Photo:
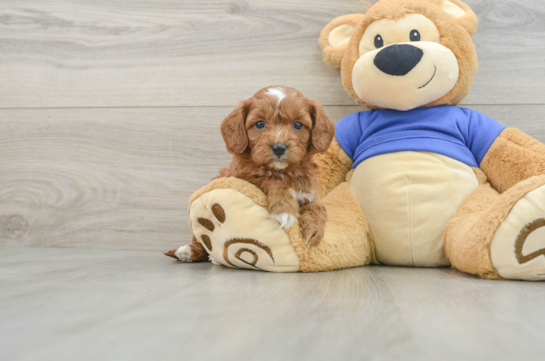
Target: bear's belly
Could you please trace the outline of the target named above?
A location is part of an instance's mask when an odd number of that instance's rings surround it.
[[[351,188],[368,221],[374,239],[378,261],[384,264],[406,266],[433,267],[450,265],[443,243],[445,228],[464,198],[478,186],[477,178],[471,167],[451,158],[433,153],[408,151],[384,154],[370,158],[358,165],[351,180]]]

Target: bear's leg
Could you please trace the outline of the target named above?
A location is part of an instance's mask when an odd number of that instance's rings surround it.
[[[448,257],[453,266],[462,271],[490,279],[545,280],[545,176],[535,176],[517,184],[501,195],[488,184],[481,185],[464,200],[447,227],[445,237],[445,245]]]
[[[240,268],[278,272],[292,272],[297,271],[312,272],[354,267],[368,264],[374,260],[374,248],[366,219],[353,197],[348,183],[341,184],[323,199],[322,203],[328,211],[324,237],[318,246],[310,247],[305,243],[298,220],[288,231],[281,229],[279,223],[273,219],[267,210],[265,196],[252,185],[238,179],[224,180],[211,182],[204,192],[198,193],[191,203],[190,216],[193,232],[215,262],[233,268]]]

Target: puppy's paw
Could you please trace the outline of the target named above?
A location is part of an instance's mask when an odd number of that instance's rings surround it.
[[[323,236],[323,232],[318,232],[315,232],[310,235],[309,236],[305,235],[304,236],[306,240],[306,244],[309,246],[317,246],[322,240]]]
[[[299,217],[299,221],[303,236],[308,246],[317,246],[322,240],[324,236],[325,230],[325,225],[327,218],[325,208],[315,205],[312,207],[304,208],[300,216]]]
[[[294,223],[296,219],[296,217],[288,213],[283,213],[275,215],[271,215],[271,217],[280,223],[280,227],[284,229],[288,229],[293,226]]]
[[[191,255],[192,255],[191,250],[189,245],[186,245],[181,247],[177,250],[172,250],[165,253],[164,252],[165,255],[179,260],[183,262],[192,262]]]
[[[312,223],[307,223],[302,226],[303,235],[305,242],[308,246],[316,246],[322,241],[324,234],[325,229],[324,228]]]
[[[212,255],[209,255],[208,257],[210,262],[215,265],[221,266],[220,265],[222,264],[220,263],[215,259],[214,259]]]
[[[180,261],[185,262],[191,262],[191,250],[188,244],[184,246],[181,246],[175,253],[176,256]]]

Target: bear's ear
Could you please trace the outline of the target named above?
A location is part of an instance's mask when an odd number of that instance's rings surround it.
[[[434,3],[442,8],[446,12],[454,18],[460,25],[466,29],[468,33],[472,36],[477,32],[478,25],[478,21],[477,17],[470,7],[461,1],[459,0],[427,0],[430,2]]]
[[[366,16],[363,14],[352,14],[350,15],[340,16],[331,21],[322,31],[319,41],[323,52],[323,58],[326,63],[334,67],[339,68],[345,53],[349,41],[355,28],[362,20]]]

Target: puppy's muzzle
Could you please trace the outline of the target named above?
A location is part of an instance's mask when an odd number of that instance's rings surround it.
[[[400,44],[398,45],[391,45],[378,52],[374,60],[374,63],[377,68],[388,75],[399,76],[403,76],[410,72],[421,60],[424,54],[421,49],[411,45],[405,44]]]
[[[271,148],[273,152],[277,158],[280,158],[286,153],[287,149],[287,145],[283,143],[276,143],[272,145]]]

